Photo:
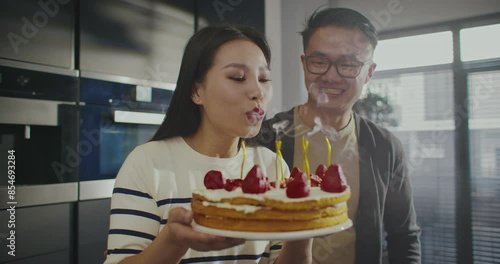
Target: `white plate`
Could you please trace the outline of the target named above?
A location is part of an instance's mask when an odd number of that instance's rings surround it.
[[[315,237],[322,236],[342,231],[347,229],[352,226],[352,221],[348,219],[348,221],[339,225],[318,229],[307,230],[286,232],[252,232],[238,231],[224,230],[206,227],[197,224],[193,220],[191,224],[194,230],[204,233],[214,235],[226,237],[239,238],[243,238],[250,241],[255,240],[296,240]]]

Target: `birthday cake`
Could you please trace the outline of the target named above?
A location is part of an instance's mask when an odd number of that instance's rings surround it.
[[[327,167],[321,164],[314,174],[308,174],[295,167],[288,178],[270,182],[268,178],[263,175],[259,165],[255,165],[248,173],[244,179],[227,179],[218,171],[211,171],[206,174],[204,180],[205,188],[193,191],[191,207],[194,214],[194,221],[199,225],[212,228],[237,231],[266,232],[280,232],[319,229],[345,223],[348,219],[346,202],[350,197],[351,193],[339,164],[333,164]]]

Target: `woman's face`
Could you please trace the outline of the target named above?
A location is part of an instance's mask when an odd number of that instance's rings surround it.
[[[246,138],[255,136],[259,130],[270,100],[272,89],[270,81],[270,71],[264,55],[260,48],[252,42],[247,40],[234,40],[221,45],[214,56],[213,63],[202,82],[195,84],[195,91],[193,95],[193,102],[201,107],[201,122],[200,129],[218,136],[240,137]]]

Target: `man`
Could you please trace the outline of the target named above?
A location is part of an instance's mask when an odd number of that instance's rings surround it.
[[[286,112],[280,113],[263,124],[261,131],[255,139],[275,151],[276,132],[272,127],[282,127],[282,153],[291,170],[294,166],[301,168],[304,160],[302,140],[306,139],[310,142],[307,155],[312,173],[319,164],[328,165],[326,135],[331,143],[331,163],[337,163],[341,165],[351,189],[352,195],[348,203],[349,215],[354,224],[352,228],[324,237],[314,239],[313,256],[315,263],[340,263],[344,264],[359,263],[382,263],[384,248],[387,252],[390,264],[421,263],[421,257],[419,237],[420,229],[417,224],[406,160],[401,144],[390,132],[352,112],[353,105],[359,98],[364,85],[372,78],[376,65],[372,60],[378,37],[376,30],[367,18],[354,10],[342,8],[327,8],[315,12],[310,18],[302,34],[304,49],[304,53],[301,58],[308,95],[308,101]],[[315,126],[322,129],[317,133],[311,132]]]

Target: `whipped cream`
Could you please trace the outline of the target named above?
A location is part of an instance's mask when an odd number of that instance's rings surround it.
[[[227,203],[220,203],[203,201],[202,204],[206,207],[211,206],[219,208],[228,209],[232,209],[234,210],[243,212],[247,214],[250,213],[254,213],[258,210],[262,209],[266,209],[266,207],[250,205],[235,205]],[[332,206],[335,207],[342,207],[347,206],[347,202],[342,202]]]
[[[260,206],[246,205],[234,205],[227,203],[218,203],[203,201],[202,203],[204,207],[213,206],[218,208],[231,209],[243,212],[247,214],[257,212],[255,211],[259,210],[264,208]]]
[[[230,199],[238,197],[246,198],[261,201],[267,199],[294,203],[292,202],[297,202],[312,201],[319,200],[325,198],[331,198],[341,196],[351,191],[348,186],[344,192],[338,193],[334,193],[326,192],[320,189],[320,187],[311,187],[309,196],[300,198],[291,198],[287,197],[286,193],[286,189],[279,189],[273,188],[265,193],[257,194],[243,193],[242,188],[237,188],[230,192],[223,189],[212,190],[210,189],[202,189],[194,190],[193,193],[206,197],[208,200],[216,202],[220,201],[223,199]]]

